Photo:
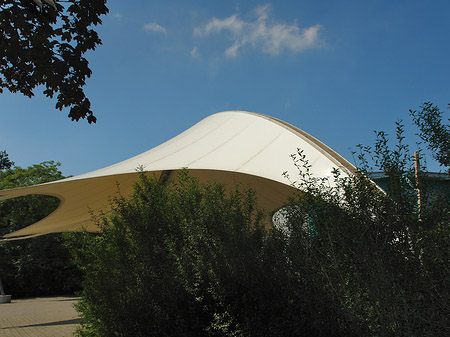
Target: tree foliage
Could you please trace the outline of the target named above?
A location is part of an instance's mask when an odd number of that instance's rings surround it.
[[[69,293],[79,288],[80,274],[70,259],[70,255],[64,246],[62,236],[58,234],[53,234],[26,240],[0,242],[0,276],[6,291],[15,297],[51,295]],[[39,221],[57,208],[59,204],[59,200],[53,197],[40,195],[30,195],[23,197],[0,201],[0,235],[4,235]],[[57,167],[61,164],[50,161],[34,165],[27,168],[15,167],[0,172],[0,190],[53,181],[64,177]]]
[[[5,152],[7,151],[0,151],[0,171],[6,169],[10,168],[15,164],[9,159],[9,155]]]
[[[308,193],[300,193],[291,203],[296,206],[285,210],[285,232],[289,233],[286,242],[292,254],[290,258],[296,269],[304,268],[313,271],[312,275],[316,275],[315,282],[333,298],[341,310],[341,317],[348,323],[353,335],[360,336],[442,336],[450,334],[450,267],[448,263],[450,256],[450,209],[447,200],[434,198],[420,213],[417,203],[416,185],[414,178],[414,160],[403,143],[402,128],[400,124],[397,130],[397,144],[392,147],[386,133],[379,133],[374,149],[364,148],[359,156],[363,162],[361,166],[366,166],[365,155],[372,155],[375,160],[375,169],[382,169],[387,179],[387,193],[382,192],[367,176],[368,171],[362,170],[355,176],[343,179],[336,171],[335,181],[336,187],[330,188],[328,183],[308,176],[308,165],[301,153],[295,156],[297,163],[304,173],[298,187]],[[426,188],[422,197],[428,198]]]
[[[420,130],[419,135],[426,143],[431,151],[433,151],[435,159],[443,166],[450,167],[450,128],[449,119],[447,119],[447,123],[443,122],[443,112],[435,105],[430,102],[425,102],[420,108],[422,110],[410,110],[410,113],[413,118],[414,122]]]
[[[85,234],[72,242],[72,250],[85,275],[81,300],[78,308],[86,321],[80,335],[87,336],[294,336],[302,334],[310,336],[333,336],[335,326],[332,300],[321,296],[321,290],[297,271],[290,268],[279,236],[269,237],[259,221],[260,214],[255,207],[253,192],[240,190],[226,191],[224,186],[213,184],[203,185],[183,173],[177,184],[173,182],[162,185],[155,179],[142,176],[130,200],[119,197],[115,200],[113,214],[104,220],[100,235]]]
[[[106,0],[92,0],[44,1],[1,0],[0,5],[0,52],[2,56],[0,63],[0,93],[4,87],[13,93],[19,92],[31,98],[34,94],[34,89],[42,84],[45,88],[43,93],[51,99],[56,93],[57,99],[56,108],[60,110],[64,108],[70,108],[69,117],[77,121],[81,118],[87,118],[89,123],[95,122],[96,118],[91,109],[90,101],[85,95],[83,88],[91,73],[87,59],[83,56],[87,51],[95,49],[102,42],[91,26],[101,24],[100,16],[107,13]]]

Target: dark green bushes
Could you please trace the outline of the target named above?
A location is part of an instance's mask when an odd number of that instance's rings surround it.
[[[178,182],[161,185],[154,179],[143,176],[130,200],[119,197],[114,201],[114,213],[104,220],[100,235],[75,234],[72,242],[76,258],[86,275],[82,297],[78,308],[86,319],[81,335],[92,336],[256,336],[260,335],[277,336],[338,336],[338,319],[333,302],[302,270],[294,270],[285,249],[291,249],[279,231],[268,233],[260,224],[261,215],[255,207],[255,198],[251,191],[236,190],[229,192],[222,186],[214,184],[203,185],[183,173]]]
[[[414,162],[403,142],[403,128],[400,122],[397,126],[397,144],[391,148],[386,134],[378,133],[374,150],[363,148],[360,154],[361,168],[357,175],[349,178],[340,177],[339,172],[335,172],[334,186],[330,187],[329,182],[311,177],[308,172],[308,163],[300,151],[294,158],[302,175],[298,187],[302,192],[292,201],[293,207],[286,208],[284,227],[287,245],[291,248],[288,254],[294,270],[306,269],[312,271],[307,277],[312,280],[336,302],[340,312],[340,318],[356,336],[445,336],[450,334],[450,210],[448,200],[436,198],[430,194],[425,185],[421,184],[422,207],[418,203],[417,190],[419,186],[414,175]],[[374,167],[383,172],[386,178],[386,194],[367,178],[369,166],[365,158],[371,154]],[[421,174],[419,181],[425,178],[426,174]]]
[[[312,191],[299,197],[295,202],[296,208],[290,208],[286,226],[290,235],[286,241],[290,249],[289,257],[294,265],[293,269],[306,269],[311,271],[307,277],[312,280],[336,302],[342,318],[354,334],[360,336],[444,336],[450,333],[450,271],[448,262],[450,255],[450,231],[448,210],[436,223],[425,218],[419,219],[416,211],[410,212],[401,204],[383,194],[368,180],[361,176],[341,181],[341,194],[335,194],[330,191]],[[313,233],[300,229],[306,218],[311,224]]]
[[[223,186],[213,184],[203,185],[183,173],[178,183],[159,184],[155,179],[143,176],[130,199],[116,198],[112,215],[104,218],[100,235],[72,234],[73,251],[86,276],[81,300],[78,308],[86,319],[80,334],[84,336],[388,336],[442,336],[450,333],[450,269],[448,264],[450,253],[449,209],[439,211],[439,215],[430,211],[419,217],[416,202],[410,195],[401,192],[403,180],[393,166],[389,174],[391,195],[384,193],[361,173],[351,178],[340,178],[337,171],[334,188],[305,174],[298,194],[284,210],[276,228],[266,231],[261,227],[254,197],[250,191],[227,192]],[[302,172],[308,172],[306,163]]]

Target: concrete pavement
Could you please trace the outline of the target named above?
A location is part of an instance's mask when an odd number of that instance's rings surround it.
[[[80,318],[72,305],[77,301],[77,297],[40,297],[42,298],[20,299],[16,300],[13,298],[11,303],[5,304],[0,304],[0,336],[29,337],[59,337],[72,336],[80,322]]]

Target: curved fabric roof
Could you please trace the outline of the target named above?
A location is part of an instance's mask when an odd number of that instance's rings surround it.
[[[31,194],[41,194],[54,196],[60,199],[60,205],[53,213],[37,223],[5,236],[10,239],[31,237],[44,234],[85,228],[90,231],[98,230],[92,219],[90,209],[96,214],[101,210],[107,211],[111,197],[117,192],[117,183],[120,184],[120,190],[123,196],[131,194],[133,182],[137,180],[137,167],[143,167],[145,171],[152,172],[160,179],[164,171],[174,178],[177,170],[188,168],[191,175],[199,177],[201,181],[212,180],[230,185],[241,183],[244,187],[251,186],[257,194],[259,207],[269,211],[280,209],[295,189],[283,175],[286,170],[292,177],[298,177],[297,172],[290,155],[297,152],[297,148],[302,149],[311,165],[311,173],[318,177],[330,177],[333,168],[340,168],[346,176],[354,171],[354,166],[327,146],[305,132],[285,122],[269,116],[241,111],[227,111],[211,115],[177,136],[162,144],[141,154],[111,166],[84,174],[54,182],[26,187],[0,191],[0,200]]]

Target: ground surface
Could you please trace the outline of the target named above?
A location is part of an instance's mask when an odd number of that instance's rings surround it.
[[[44,298],[19,299],[7,304],[0,304],[0,336],[29,337],[56,337],[71,336],[80,322],[79,316],[72,305],[77,301],[77,297],[46,297]]]

